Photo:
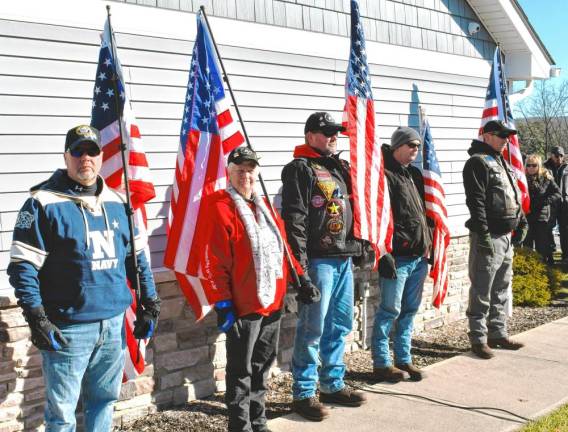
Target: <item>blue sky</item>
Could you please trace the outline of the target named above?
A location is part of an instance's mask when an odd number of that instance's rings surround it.
[[[557,67],[562,69],[561,76],[553,81],[568,80],[568,49],[567,45],[568,39],[568,0],[518,0],[528,18],[538,34],[540,38],[555,61]]]

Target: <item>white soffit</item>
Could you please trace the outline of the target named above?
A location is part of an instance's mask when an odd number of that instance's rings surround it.
[[[553,59],[540,39],[516,0],[467,0],[470,5],[496,42],[500,44],[506,57],[506,66],[507,77],[511,80],[547,79],[550,75],[550,67],[555,64]]]

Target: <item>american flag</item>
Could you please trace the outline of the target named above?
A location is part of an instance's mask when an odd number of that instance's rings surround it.
[[[432,302],[435,307],[439,308],[443,303],[447,292],[449,280],[447,256],[447,251],[450,241],[450,234],[445,203],[445,193],[439,165],[427,117],[423,114],[422,118],[421,131],[423,146],[423,168],[422,173],[424,178],[426,215],[435,222],[433,234],[433,262],[430,272],[430,276],[433,280],[433,295]]]
[[[511,128],[515,128],[514,122],[511,109],[509,102],[507,88],[507,83],[502,64],[500,48],[498,46],[495,51],[489,82],[486,95],[485,107],[482,114],[481,124],[479,135],[481,138],[483,126],[489,121],[494,120],[501,120]],[[517,183],[522,195],[522,207],[525,213],[528,213],[530,209],[530,199],[528,188],[520,146],[517,135],[511,135],[509,138],[509,144],[505,149],[503,153],[504,159],[508,161],[517,179]]]
[[[193,309],[198,320],[207,314],[211,308],[211,303],[206,282],[201,271],[199,264],[206,242],[199,239],[207,220],[207,210],[201,207],[202,199],[213,192],[226,187],[225,159],[229,152],[244,142],[243,136],[233,121],[223,86],[219,63],[205,19],[199,11],[197,15],[197,36],[193,50],[180,135],[180,142],[171,197],[168,238],[163,265],[175,271],[176,277],[188,302]]]
[[[350,160],[354,207],[354,233],[356,237],[370,241],[378,249],[380,257],[392,250],[393,223],[388,188],[380,145],[376,137],[374,104],[366,52],[364,35],[357,1],[351,0],[351,46],[345,87],[346,91],[346,100],[343,116],[343,124],[350,141]]]
[[[116,74],[119,99],[119,109],[122,113],[122,139],[126,145],[131,202],[135,211],[134,216],[140,240],[147,245],[147,224],[145,203],[156,196],[136,119],[131,109],[130,102],[125,92],[125,85],[119,60],[113,56],[111,45],[112,30],[107,18],[102,36],[92,104],[91,125],[100,130],[104,155],[100,173],[109,187],[124,194],[123,169],[120,150],[121,140],[119,126],[119,115],[116,109],[115,92],[111,78]],[[140,344],[140,354],[138,350],[138,343],[133,334],[136,309],[135,295],[131,287],[133,301],[125,316],[126,326],[126,337],[128,350],[125,363],[124,378],[131,379],[144,372],[145,358],[145,343]],[[145,252],[150,263],[150,255],[147,246]]]

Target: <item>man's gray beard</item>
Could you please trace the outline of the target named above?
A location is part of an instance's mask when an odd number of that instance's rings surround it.
[[[89,183],[96,179],[96,175],[97,176],[94,172],[95,171],[89,171],[88,173],[86,172],[78,172],[77,176],[79,180],[80,180],[83,182],[87,182]]]

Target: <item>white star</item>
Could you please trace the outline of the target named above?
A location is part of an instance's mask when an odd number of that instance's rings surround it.
[[[190,90],[193,89],[193,84],[194,83],[190,82],[188,83],[188,87],[186,87]]]
[[[196,66],[197,64],[197,62],[194,58],[191,63],[193,65],[191,66]]]
[[[210,73],[210,69],[207,65],[206,69],[206,73],[209,74]]]
[[[118,229],[119,225],[118,221],[115,219],[114,221],[113,219],[112,225],[114,229]]]
[[[121,99],[125,99],[125,95],[124,91],[121,91],[120,93],[120,97]]]
[[[206,116],[201,119],[201,120],[204,124],[208,123],[208,116],[207,118]]]
[[[188,113],[189,111],[189,106],[186,106],[185,108],[185,112]]]
[[[183,121],[183,123],[187,124],[188,120],[188,119],[186,116]]]
[[[101,91],[100,87],[96,86],[94,90],[94,92],[97,96]]]
[[[185,135],[186,134],[186,130],[184,127],[182,130],[182,135]]]
[[[106,93],[108,97],[110,97],[114,95],[114,91],[110,88],[109,88]]]
[[[92,106],[93,108],[96,107],[96,104],[94,100],[92,102]]]
[[[205,83],[207,90],[210,90],[211,86],[212,85],[208,82]]]
[[[220,88],[216,87],[215,86],[213,90],[214,94],[216,94],[220,92]]]
[[[191,96],[192,95],[188,94],[187,93],[186,100],[187,101],[189,102],[191,100]]]
[[[108,103],[104,102],[103,104],[102,102],[101,108],[105,111],[109,109],[109,107]]]
[[[110,66],[111,62],[112,61],[108,58],[107,58],[104,63],[106,67]]]
[[[106,74],[102,72],[101,72],[98,77],[98,79],[103,80],[107,79],[106,78]]]
[[[209,108],[211,104],[209,100],[208,100],[204,102],[205,107]]]

